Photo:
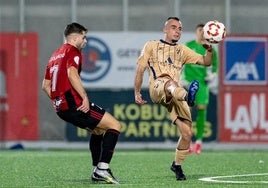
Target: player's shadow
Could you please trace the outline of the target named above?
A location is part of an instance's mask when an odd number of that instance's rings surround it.
[[[186,176],[187,180],[199,179],[202,178],[210,176],[207,174],[187,174]],[[172,178],[170,177],[174,178],[175,175],[173,174],[171,175],[167,175],[166,178]]]
[[[86,185],[90,184],[95,185],[101,185],[99,184],[106,185],[113,185],[105,182],[106,181],[100,181],[96,182],[92,181],[89,177],[88,179],[72,179],[64,180],[64,182],[69,182],[71,184],[75,184],[77,183]],[[120,181],[120,185],[121,184],[124,182]]]
[[[89,178],[87,179],[72,179],[64,180],[64,182],[75,183],[89,184],[93,184],[93,181]]]
[[[203,178],[209,176],[206,174],[189,174],[188,176],[187,174],[187,179],[198,179]]]

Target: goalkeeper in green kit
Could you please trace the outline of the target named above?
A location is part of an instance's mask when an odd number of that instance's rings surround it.
[[[182,76],[181,84],[185,87],[189,86],[189,85],[193,80],[197,80],[199,83],[199,90],[196,95],[195,101],[196,107],[196,141],[193,148],[190,148],[190,152],[194,152],[197,154],[201,154],[202,142],[207,115],[207,106],[209,102],[209,89],[213,93],[217,93],[218,79],[217,80],[218,64],[218,60],[217,53],[213,47],[213,56],[212,65],[209,67],[202,66],[194,64],[185,64]],[[206,49],[202,46],[201,42],[205,42],[203,35],[203,30],[204,24],[198,24],[195,31],[196,39],[188,42],[187,41],[186,46],[187,46],[195,51],[203,56],[206,52]]]

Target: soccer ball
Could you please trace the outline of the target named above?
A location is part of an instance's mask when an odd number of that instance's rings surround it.
[[[212,21],[210,21],[205,24],[203,28],[204,32],[204,37],[209,43],[213,43],[214,44],[218,43],[224,39],[226,35],[226,31],[225,26],[224,24],[216,20]]]

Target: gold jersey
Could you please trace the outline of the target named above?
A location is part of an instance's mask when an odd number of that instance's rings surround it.
[[[202,64],[204,60],[202,55],[198,54],[186,46],[182,44],[171,44],[166,42],[162,40],[155,40],[153,41],[149,41],[145,44],[140,56],[138,59],[137,63],[141,66],[149,68],[149,81],[150,83],[157,78],[164,75],[168,75],[175,81],[179,82],[179,80],[183,66],[186,63],[196,64],[198,62]]]

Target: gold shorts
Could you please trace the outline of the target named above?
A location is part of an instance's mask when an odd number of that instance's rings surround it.
[[[187,120],[191,122],[192,122],[191,114],[190,109],[186,101],[179,101],[175,99],[172,99],[172,100],[166,107],[168,111],[170,114],[171,121],[174,123],[174,122],[177,118]]]
[[[165,87],[166,83],[172,78],[166,77],[159,77],[153,81],[149,86],[149,92],[151,100],[155,103],[167,103],[166,98]]]
[[[190,109],[186,101],[180,101],[176,99],[172,98],[171,100],[167,101],[166,102],[165,84],[172,78],[165,76],[163,77],[159,77],[149,84],[149,92],[151,100],[155,103],[165,106],[170,114],[171,121],[173,122],[178,118],[185,119],[191,122],[192,122],[191,113],[190,114]]]

